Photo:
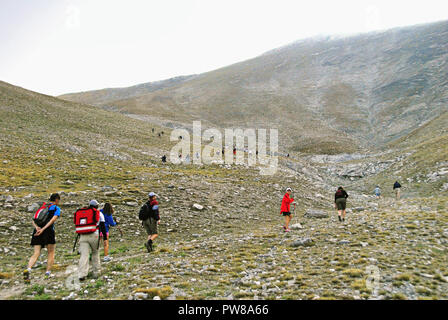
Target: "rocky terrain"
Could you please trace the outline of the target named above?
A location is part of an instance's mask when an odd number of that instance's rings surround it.
[[[0,81],[0,299],[137,299],[448,299],[447,247],[448,241],[448,131],[447,92],[448,22],[433,24],[339,39],[312,39],[298,42],[248,61],[204,74],[124,88],[65,95],[63,99],[39,94]],[[203,119],[203,126],[279,128],[279,166],[274,176],[261,175],[257,166],[212,164],[204,165],[162,163],[161,156],[167,155],[176,142],[169,141],[172,128],[188,127],[197,119]],[[101,277],[81,283],[76,281],[77,252],[72,250],[75,237],[72,214],[93,199],[114,204],[123,235],[111,230],[110,262],[102,263]],[[62,217],[56,223],[57,250],[54,272],[48,280],[44,277],[46,257],[45,251],[33,271],[31,283],[23,283],[22,273],[32,252],[29,244],[32,232],[31,217],[40,204],[54,191],[62,195]],[[146,236],[137,212],[151,190],[158,194],[161,208],[160,234],[153,253],[148,254],[143,246]],[[290,233],[283,232],[279,206],[286,187],[291,187],[297,203]],[[350,195],[346,222],[338,222],[332,196],[339,185],[343,185]],[[402,183],[402,200],[395,200],[391,186],[396,179]],[[377,184],[382,188],[382,199],[375,199],[372,191]]]

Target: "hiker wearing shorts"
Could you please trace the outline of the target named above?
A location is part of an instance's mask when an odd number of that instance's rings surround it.
[[[344,222],[345,221],[346,211],[346,200],[348,196],[347,192],[342,188],[344,187],[339,187],[335,194],[335,208],[337,208],[338,212],[338,218],[340,222]]]
[[[292,190],[291,188],[287,188],[284,196],[282,200],[281,208],[280,213],[281,214],[285,217],[285,224],[283,228],[285,232],[289,232],[290,231],[289,226],[289,224],[292,218],[293,217],[291,213],[290,206],[292,203],[295,207],[295,204],[294,199],[290,197]]]
[[[397,181],[396,181],[393,186],[393,189],[395,193],[396,200],[399,200],[401,196],[401,184]]]
[[[374,188],[374,193],[377,199],[380,199],[381,197],[381,190],[379,186],[376,186],[375,190]]]
[[[111,260],[111,257],[109,257],[109,231],[110,227],[115,227],[115,225],[123,237],[123,233],[118,225],[118,221],[117,223],[112,216],[114,212],[113,206],[109,203],[105,203],[104,208],[100,210],[104,217],[106,235],[104,235],[101,231],[100,236],[103,240],[104,252],[104,257],[103,262],[107,262]]]
[[[156,201],[157,195],[152,191],[149,195],[149,200],[144,204],[140,210],[139,217],[142,217],[142,225],[145,229],[148,236],[147,242],[145,242],[145,246],[148,252],[149,253],[153,251],[153,242],[158,236],[158,224],[160,224],[159,204],[157,200]]]
[[[56,244],[54,224],[61,214],[61,210],[58,205],[60,204],[60,196],[57,192],[50,196],[50,203],[44,204],[39,210],[39,211],[46,208],[48,211],[48,215],[45,222],[39,227],[33,219],[32,223],[34,228],[31,241],[31,245],[34,249],[34,253],[29,260],[27,268],[23,273],[25,281],[29,280],[31,271],[41,254],[41,250],[46,247],[48,256],[47,259],[47,267],[45,275],[48,278],[51,274],[51,269],[54,263],[55,250]]]

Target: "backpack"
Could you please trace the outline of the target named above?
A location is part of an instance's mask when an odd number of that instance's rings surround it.
[[[76,233],[81,234],[87,234],[92,233],[98,230],[98,222],[100,219],[100,213],[98,209],[92,208],[83,208],[76,211],[74,215],[74,222],[76,229]]]
[[[151,211],[152,209],[152,205],[150,209],[149,205],[150,206],[148,203],[145,203],[140,210],[139,215],[139,220],[144,221],[150,218]]]
[[[52,203],[48,203],[48,204],[44,202],[34,215],[33,219],[36,225],[42,228],[43,227],[50,221],[52,217],[51,213],[52,211],[54,216],[54,212],[56,209],[50,211],[49,208],[53,205]]]
[[[344,195],[342,190],[337,190],[336,193],[336,197],[343,197]]]

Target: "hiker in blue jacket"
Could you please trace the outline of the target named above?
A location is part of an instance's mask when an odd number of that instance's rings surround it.
[[[117,226],[118,229],[122,237],[124,235],[123,234],[116,221],[115,222],[112,216],[114,212],[113,206],[109,203],[105,203],[104,208],[100,210],[103,215],[104,215],[105,223],[106,235],[101,234],[100,236],[103,238],[104,252],[104,262],[107,262],[111,260],[109,256],[109,228]]]

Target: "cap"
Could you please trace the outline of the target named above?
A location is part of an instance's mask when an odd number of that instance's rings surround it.
[[[95,207],[99,206],[99,203],[95,200],[91,200],[89,203],[89,205]]]
[[[292,191],[292,189],[288,187],[286,190],[287,191]]]
[[[149,195],[149,197],[157,196],[158,195],[153,192],[150,192]]]

